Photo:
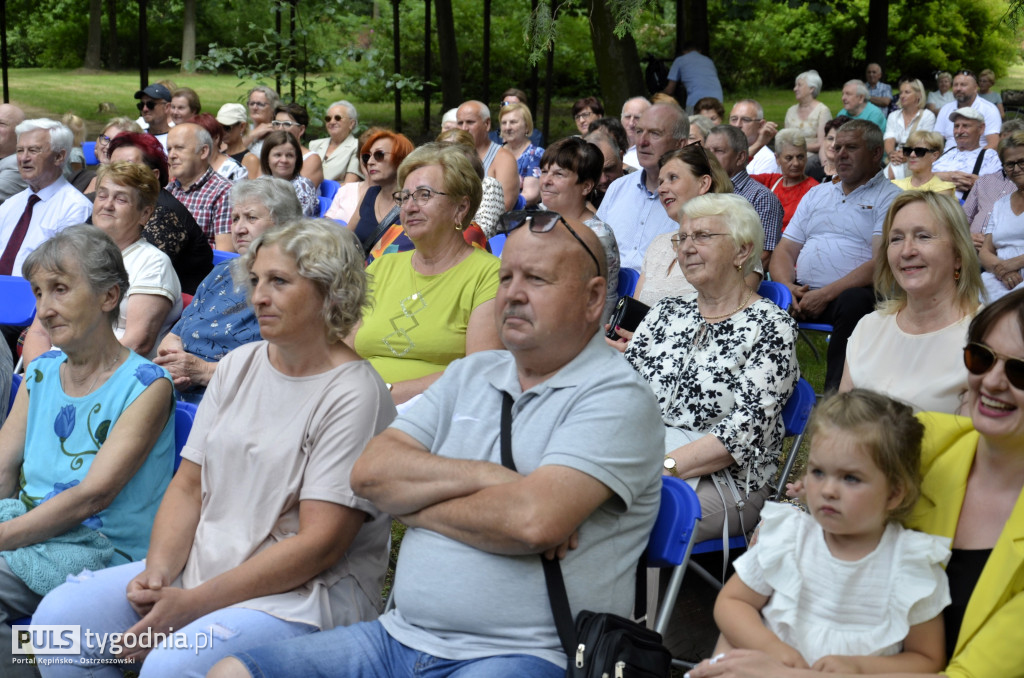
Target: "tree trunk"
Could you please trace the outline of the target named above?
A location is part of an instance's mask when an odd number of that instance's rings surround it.
[[[101,60],[101,40],[102,18],[102,0],[89,0],[89,18],[87,44],[84,62],[84,68],[89,69],[98,70],[102,67]]]
[[[868,63],[878,63],[884,72],[886,68],[886,50],[888,42],[888,20],[889,0],[870,0],[869,7],[866,41],[866,59]]]
[[[441,78],[442,100],[442,112],[457,107],[462,103],[462,94],[460,64],[455,32],[453,10],[451,0],[435,0],[436,19],[440,62],[442,66]]]
[[[710,50],[707,0],[678,0],[677,5],[677,23],[682,25],[682,31],[677,25],[677,43],[675,56],[681,55],[683,45],[688,42],[696,44],[702,54],[709,55]]]
[[[195,0],[184,0],[183,34],[182,43],[181,70],[184,71],[188,70],[188,65],[195,61],[196,53],[196,7]]]
[[[614,112],[620,110],[623,103],[632,96],[644,96],[646,92],[636,44],[631,34],[620,40],[614,33],[615,21],[607,5],[603,0],[587,0],[587,6],[590,18],[591,39],[606,112]]]
[[[119,61],[119,57],[117,33],[117,0],[107,0],[108,34],[107,44],[108,48],[107,67],[111,70],[118,70],[120,66]]]

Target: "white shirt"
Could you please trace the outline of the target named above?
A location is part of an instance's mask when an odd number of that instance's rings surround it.
[[[901,191],[881,172],[846,196],[841,182],[824,184],[813,188],[804,196],[782,237],[802,245],[796,263],[796,279],[799,284],[807,284],[813,289],[820,288],[842,278],[872,258],[872,236],[881,236],[883,223],[890,204]]]
[[[930,131],[934,129],[936,122],[936,116],[930,111],[922,107],[911,121],[909,126],[904,123],[904,118],[902,110],[896,110],[889,114],[883,139],[895,139],[898,144],[905,144],[909,135],[911,126],[916,131]]]
[[[969,151],[961,151],[955,148],[948,150],[933,164],[932,171],[936,172],[960,171],[968,173],[974,173],[974,169],[979,153],[985,151],[981,166],[977,173],[978,177],[1002,171],[1002,165],[997,153],[994,149],[977,148]],[[956,190],[957,199],[963,199],[962,191]]]
[[[172,305],[161,325],[158,337],[150,354],[144,357],[151,358],[156,355],[158,345],[180,316],[182,311],[181,287],[177,276],[167,255],[142,238],[121,251],[129,278],[129,288],[119,307],[119,317],[114,330],[118,340],[124,335],[126,328],[128,303],[131,296],[137,294],[160,296],[172,301]]]
[[[14,263],[12,274],[21,277],[23,263],[29,254],[45,241],[68,226],[84,223],[92,214],[92,205],[84,195],[62,177],[58,177],[56,181],[38,192],[40,200],[34,207],[29,227]],[[29,196],[33,194],[32,189],[26,189],[6,200],[0,207],[0,254],[5,249],[27,205]]]
[[[1001,129],[1001,117],[997,107],[980,96],[976,96],[970,107],[982,113],[985,119],[985,124],[983,135],[998,134]],[[945,148],[949,149],[955,145],[955,140],[953,136],[953,123],[948,117],[960,107],[958,101],[954,100],[943,106],[936,117],[935,131],[943,134],[946,140]],[[981,140],[982,148],[987,144],[984,135]]]
[[[623,163],[635,170],[640,170],[642,169],[639,163],[636,146],[634,145],[628,149],[626,153],[623,157]]]
[[[645,185],[646,171],[642,170],[619,178],[611,183],[597,213],[597,218],[610,226],[615,234],[620,256],[620,267],[641,270],[645,251],[657,235],[677,231],[680,225],[668,216],[660,202],[658,194],[649,191]]]
[[[775,154],[768,146],[763,146],[748,163],[746,170],[749,175],[760,174],[781,174],[781,169],[778,164]]]

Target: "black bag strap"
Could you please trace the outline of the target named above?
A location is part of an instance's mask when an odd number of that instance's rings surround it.
[[[364,252],[364,256],[368,256],[373,247],[388,228],[397,222],[400,214],[400,208],[396,205],[391,209],[379,223],[373,233],[366,241],[362,243]]]
[[[982,148],[978,155],[974,166],[971,174],[978,175],[982,165],[985,154],[988,149]]]
[[[569,604],[559,559],[549,560],[539,553],[542,565],[555,625],[564,650],[571,661],[575,653],[575,625]],[[512,454],[511,443],[511,414],[514,401],[510,394],[504,391],[501,416],[500,440],[502,465],[514,471],[517,470]],[[646,615],[646,552],[643,552],[637,564],[636,583],[634,606],[634,615],[639,619]]]

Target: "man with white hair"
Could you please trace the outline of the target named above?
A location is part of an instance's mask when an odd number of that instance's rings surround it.
[[[92,204],[63,177],[63,169],[67,162],[73,141],[72,132],[59,122],[47,119],[34,119],[21,122],[15,129],[17,135],[16,154],[20,176],[29,187],[5,201],[0,207],[0,275],[20,276],[23,260],[43,242],[68,226],[83,223],[91,216]]]
[[[172,178],[166,189],[188,209],[215,249],[234,251],[230,233],[231,219],[231,206],[230,195],[232,184],[214,171],[209,161],[213,140],[206,130],[194,123],[183,123],[172,128],[168,136],[168,168]]]
[[[974,73],[966,70],[960,70],[953,76],[952,92],[955,100],[944,105],[936,115],[935,131],[943,135],[946,140],[945,148],[950,149],[958,145],[955,135],[954,122],[952,116],[958,109],[969,107],[979,112],[983,118],[984,136],[981,140],[982,146],[995,150],[998,144],[1002,118],[996,106],[978,95],[978,81]]]
[[[597,146],[601,150],[603,158],[602,174],[596,187],[592,201],[595,206],[599,207],[611,183],[624,175],[621,152],[616,143],[609,135],[602,131],[594,131],[586,135],[584,139]]]
[[[515,156],[507,149],[489,139],[488,134],[491,123],[490,111],[486,105],[479,101],[471,100],[462,104],[457,110],[457,127],[467,132],[473,137],[477,152],[484,167],[486,175],[496,178],[503,186],[505,210],[510,210],[516,205],[520,192],[520,179]]]
[[[620,121],[625,129],[630,147],[624,150],[623,163],[635,170],[641,169],[637,156],[637,148],[636,126],[644,112],[652,105],[645,97],[634,97],[627,100],[623,105],[620,117]]]
[[[886,126],[886,116],[884,112],[869,101],[869,90],[863,81],[856,79],[847,81],[843,88],[841,97],[844,107],[836,117],[845,115],[851,118],[867,120],[877,125],[884,134]]]
[[[996,173],[1002,171],[1002,164],[995,148],[986,148],[981,146],[982,135],[986,128],[984,115],[979,111],[970,107],[962,107],[954,111],[947,119],[953,124],[955,147],[946,150],[933,164],[932,171],[942,180],[954,183],[957,188],[956,193],[957,199],[964,199],[980,176]]]
[[[775,123],[765,120],[763,109],[760,103],[752,99],[744,99],[735,103],[730,113],[728,121],[729,125],[740,129],[746,136],[748,145],[748,163],[746,167],[746,172],[751,175],[758,174],[781,174],[781,169],[778,164],[775,154],[768,145],[779,129]]]

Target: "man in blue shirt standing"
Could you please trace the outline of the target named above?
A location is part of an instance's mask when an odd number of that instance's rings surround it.
[[[669,82],[663,92],[670,95],[675,95],[675,91],[680,83],[684,86],[686,93],[686,112],[692,112],[694,104],[701,98],[710,97],[723,101],[723,93],[715,65],[710,58],[700,53],[698,46],[693,43],[688,43],[683,46],[682,54],[674,60],[669,73]]]

